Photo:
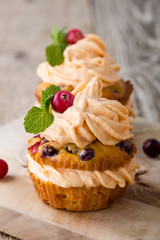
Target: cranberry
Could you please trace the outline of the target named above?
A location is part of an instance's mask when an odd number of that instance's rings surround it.
[[[74,44],[79,40],[84,38],[84,34],[78,29],[71,29],[66,35],[66,39],[68,43],[73,44]]]
[[[160,142],[156,139],[150,139],[146,140],[143,144],[143,150],[148,156],[153,157],[157,157],[160,153]]]
[[[83,161],[87,161],[91,159],[95,156],[93,149],[85,149],[81,151],[80,156],[81,160]]]
[[[71,93],[67,91],[60,91],[56,93],[53,97],[51,103],[54,110],[60,113],[62,113],[67,110],[67,109],[73,105],[74,97],[75,96]]]
[[[4,160],[0,159],[0,178],[2,178],[7,174],[8,170],[8,165]]]
[[[33,145],[28,148],[28,150],[31,150],[31,154],[34,154],[38,152],[38,147],[40,146],[41,142],[42,141],[39,141],[37,142]]]
[[[48,140],[44,137],[42,138],[41,139],[41,140],[37,142],[28,148],[28,150],[31,150],[31,154],[34,154],[38,152],[38,149],[40,145],[44,145],[43,144],[48,142]],[[33,137],[33,138],[37,138],[35,137],[37,136]],[[39,138],[39,137],[37,134],[38,138]]]
[[[42,157],[46,157],[56,155],[60,152],[58,150],[51,146],[45,146],[44,144],[42,151]]]

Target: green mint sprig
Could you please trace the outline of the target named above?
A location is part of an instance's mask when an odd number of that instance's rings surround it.
[[[26,132],[32,133],[36,134],[42,132],[48,127],[51,125],[54,119],[54,116],[52,114],[45,111],[38,107],[34,106],[28,112],[25,118],[24,119],[24,125]]]
[[[52,98],[56,92],[60,91],[62,90],[58,87],[54,85],[52,85],[46,88],[46,89],[42,91],[41,102],[41,109],[45,110],[45,111],[49,112],[49,108],[51,101]]]
[[[61,90],[59,87],[52,85],[48,87],[43,91],[42,90],[41,104],[41,108],[35,106],[30,109],[24,119],[24,125],[26,132],[32,133],[36,134],[42,132],[52,124],[54,120],[54,116],[51,114],[50,109],[52,97],[53,97],[55,93]]]
[[[51,66],[60,65],[64,60],[63,52],[67,46],[66,36],[65,29],[66,31],[66,27],[62,28],[59,32],[58,29],[54,26],[53,25],[51,33],[51,37],[53,41],[53,44],[46,47],[45,53],[46,55],[46,59],[49,63]]]

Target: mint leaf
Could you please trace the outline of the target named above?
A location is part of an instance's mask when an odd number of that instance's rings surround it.
[[[31,107],[33,108],[29,110],[25,118],[24,119],[24,125],[26,132],[37,134],[37,133],[42,132],[48,127],[51,125],[54,119],[54,116],[50,113],[51,109],[51,100],[55,93],[61,90],[59,87],[52,85],[48,87],[43,91],[42,90],[41,104],[41,108],[35,107],[37,106]]]
[[[28,112],[25,118],[24,119],[24,125],[26,132],[37,134],[37,133],[42,132],[48,127],[51,125],[54,119],[54,116],[51,114],[45,111],[44,110],[34,106]]]
[[[53,98],[54,94],[53,92],[45,101],[45,110],[48,112],[50,112],[52,108],[50,108],[51,104],[52,96]]]
[[[58,29],[54,26],[53,25],[51,33],[51,37],[53,41],[53,44],[46,47],[45,53],[46,55],[46,59],[49,63],[51,66],[60,65],[64,60],[63,52],[67,45],[66,36],[66,32],[65,34],[66,27],[63,27],[59,32]]]
[[[67,28],[66,26],[64,27],[59,31],[58,31],[57,27],[53,26],[52,29],[51,33],[50,34],[54,44],[60,44],[60,43],[62,44],[67,43],[66,39],[66,35],[65,31]]]
[[[52,85],[48,87],[43,91],[42,90],[41,103],[41,107],[42,109],[47,111],[47,112],[49,111],[49,107],[51,102],[51,100],[55,93],[61,90],[60,88],[54,85]]]
[[[51,33],[50,34],[53,41],[53,43],[57,44],[58,42],[59,44],[58,39],[58,31],[57,27],[53,26],[52,29]]]
[[[67,45],[68,44],[53,44],[46,47],[46,59],[49,63],[51,66],[60,65],[62,62],[63,64],[64,59],[63,52]]]
[[[68,44],[67,43],[66,39],[66,35],[65,30],[68,28],[66,26],[64,27],[59,31],[58,36],[58,42],[63,44],[64,43]]]

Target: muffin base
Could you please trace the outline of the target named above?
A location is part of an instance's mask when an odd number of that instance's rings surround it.
[[[92,187],[78,187],[64,188],[53,184],[53,183],[49,182],[41,181],[41,179],[37,177],[33,173],[29,171],[33,184],[41,200],[53,207],[63,209],[75,211],[91,211],[106,208],[113,203],[118,201],[121,198],[125,191],[126,187],[122,188],[121,188],[117,185],[115,189],[109,189],[102,186]]]

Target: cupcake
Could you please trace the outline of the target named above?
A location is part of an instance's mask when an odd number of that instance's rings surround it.
[[[102,93],[102,97],[113,100],[117,100],[119,101],[128,108],[130,115],[135,116],[133,102],[130,98],[130,96],[133,90],[133,84],[129,81],[124,81],[119,75],[120,66],[116,64],[114,60],[111,56],[106,47],[104,43],[100,37],[94,34],[90,34],[84,35],[81,31],[76,29],[78,31],[80,37],[73,40],[76,35],[74,28],[68,32],[66,37],[67,41],[64,49],[63,56],[63,60],[57,63],[50,57],[55,50],[55,48],[47,47],[46,53],[47,61],[43,62],[38,66],[37,73],[42,81],[39,85],[35,93],[38,102],[40,103],[41,93],[44,89],[52,84],[59,86],[62,90],[71,91],[81,83],[84,81],[89,82],[93,77],[97,76],[101,79],[103,87]],[[55,56],[56,58],[59,53],[60,55],[59,51]],[[50,33],[53,35],[52,32],[55,32],[55,30]],[[57,31],[57,37],[58,35],[58,29]],[[70,37],[71,34],[72,40]],[[54,36],[51,37],[54,39]]]
[[[131,122],[128,109],[118,101],[102,98],[103,82],[97,75],[87,82],[80,83],[71,93],[66,91],[58,91],[58,88],[49,86],[42,94],[41,108],[34,107],[30,110],[25,118],[24,123],[26,131],[37,134],[29,140],[28,157],[28,162],[27,164],[29,173],[35,188],[41,200],[56,208],[65,209],[75,211],[90,211],[105,208],[122,197],[128,184],[133,184],[136,170],[140,166],[134,156],[136,152],[136,147],[133,138]]]

